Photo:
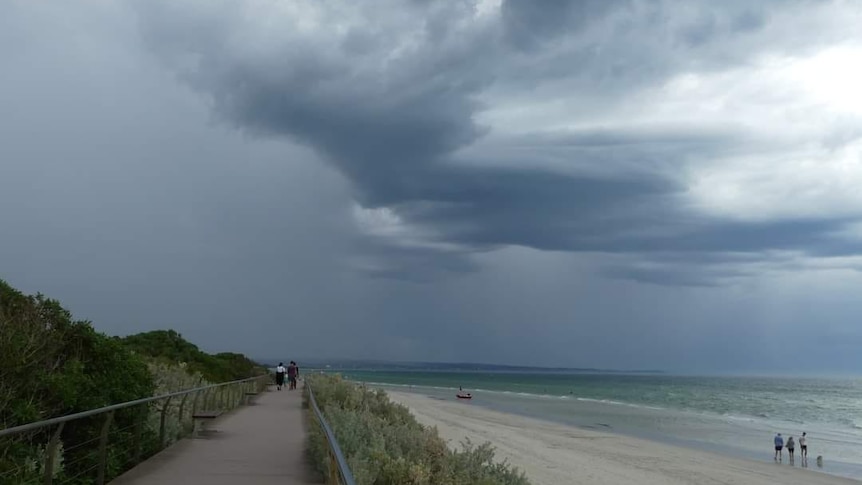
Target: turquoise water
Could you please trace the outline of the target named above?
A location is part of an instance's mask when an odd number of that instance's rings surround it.
[[[772,438],[776,432],[797,438],[805,430],[808,434],[812,469],[862,480],[862,379],[707,377],[639,375],[439,372],[349,371],[344,374],[352,380],[374,383],[446,399],[454,399],[454,392],[460,385],[475,395],[470,404],[590,428],[600,429],[754,459],[772,461]],[[814,457],[824,456],[824,467],[819,469],[814,464]]]

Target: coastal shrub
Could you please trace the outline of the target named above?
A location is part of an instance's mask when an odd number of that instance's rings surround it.
[[[210,382],[226,382],[260,375],[267,372],[266,369],[242,354],[228,352],[213,354],[209,354],[201,350],[197,346],[186,340],[177,332],[173,330],[157,330],[127,336],[119,339],[127,348],[151,360],[168,364],[182,365],[192,374],[199,374],[206,380]]]
[[[487,485],[522,485],[528,482],[523,473],[518,473],[517,468],[510,468],[506,462],[494,462],[494,449],[489,441],[477,446],[468,439],[461,443],[463,450],[453,452],[451,458],[448,462],[450,469],[446,472],[453,477],[460,477],[461,482],[457,481],[453,483],[465,483]]]
[[[204,353],[173,331],[150,332],[122,339],[97,332],[88,321],[78,321],[56,301],[40,295],[25,295],[0,279],[0,429],[175,391],[265,374],[266,370],[241,354],[225,353],[212,355]],[[115,411],[108,434],[106,478],[111,479],[161,449],[159,434],[163,401]],[[64,426],[54,460],[54,482],[72,485],[93,483],[97,455],[94,451],[105,419],[105,414],[68,422]],[[48,427],[0,439],[0,484],[42,483],[48,441],[56,427]],[[167,403],[164,441],[169,444],[190,430],[191,402],[186,402],[180,417],[181,397]],[[230,407],[242,398],[237,394],[224,402]],[[144,424],[137,434],[138,423]]]
[[[0,279],[0,427],[10,427],[152,395],[154,386],[145,361],[122,346],[118,341],[94,330],[89,322],[74,320],[69,312],[57,302],[41,295],[24,295]],[[13,436],[0,440],[0,483],[28,483],[38,477],[52,429],[44,428],[30,433]],[[92,468],[94,457],[80,444],[89,442],[98,437],[102,421],[96,418],[71,421],[64,427],[60,438],[65,451],[58,476],[71,477]],[[129,441],[131,435],[130,427],[144,410],[129,409],[115,414],[111,434],[112,439]],[[108,475],[131,457],[123,448],[111,448],[108,457]]]
[[[199,373],[190,371],[186,364],[172,364],[160,361],[149,361],[148,366],[156,387],[154,395],[163,395],[183,390],[206,386],[212,383],[204,379]],[[191,431],[192,426],[191,413],[191,406],[188,402],[183,408],[182,417],[179,412],[182,404],[182,398],[174,398],[168,404],[165,423],[166,430],[165,437],[166,445],[170,445]],[[159,430],[161,423],[161,408],[165,403],[162,401],[157,404],[150,405],[147,420],[147,426],[155,435]],[[153,443],[154,448],[159,448],[159,443]]]
[[[494,450],[489,442],[476,446],[467,440],[460,450],[450,450],[439,436],[436,428],[423,426],[411,415],[408,408],[390,401],[384,391],[353,384],[336,375],[311,375],[306,381],[313,389],[318,404],[333,430],[357,483],[363,485],[529,485],[523,473],[505,463],[494,462]],[[321,474],[329,474],[328,446],[323,433],[314,418],[310,417],[308,452],[311,462]]]

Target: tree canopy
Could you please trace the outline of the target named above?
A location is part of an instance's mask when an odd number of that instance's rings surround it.
[[[234,353],[227,353],[209,354],[202,351],[195,345],[183,338],[181,334],[173,330],[156,330],[128,336],[119,340],[128,348],[140,355],[160,361],[172,364],[178,364],[185,363],[189,372],[201,374],[208,382],[223,382],[241,379],[261,374],[265,369],[242,354]]]
[[[131,352],[118,341],[94,330],[89,321],[76,320],[55,300],[39,295],[25,295],[0,279],[0,427],[5,428],[151,396],[154,389],[153,379],[143,358]],[[0,439],[0,474],[18,470],[15,483],[24,483],[32,477],[20,474],[22,464],[36,460],[44,448],[50,428],[43,428],[37,431]],[[93,418],[71,421],[62,429],[61,442],[70,446],[91,441],[98,434],[101,423]],[[92,466],[92,458],[86,448],[78,448],[64,456],[69,462],[64,468],[72,476]],[[128,429],[145,409],[132,409],[115,414],[114,429]],[[111,466],[127,458],[116,453],[111,453]]]
[[[152,394],[153,382],[144,360],[130,352],[118,341],[94,330],[90,322],[73,319],[70,313],[56,301],[40,295],[25,295],[0,279],[0,425],[7,427],[145,397]]]

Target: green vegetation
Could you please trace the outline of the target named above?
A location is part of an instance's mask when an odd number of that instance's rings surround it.
[[[150,332],[123,338],[110,337],[96,331],[89,322],[76,320],[56,301],[40,295],[24,295],[0,279],[0,428],[6,428],[179,390],[266,374],[266,370],[240,354],[206,354],[173,331]],[[162,403],[147,404],[116,411],[108,429],[106,479],[113,478],[190,430],[190,405],[180,415],[181,399],[174,399],[164,409]],[[70,484],[93,483],[93,475],[98,459],[96,447],[106,414],[68,422],[64,425],[55,457],[55,483]],[[0,483],[42,483],[47,446],[55,426],[0,439]],[[201,394],[201,405],[229,408],[237,405],[242,398],[240,388],[220,393],[214,391]],[[166,416],[164,441],[159,439],[162,409]]]
[[[241,379],[266,373],[265,369],[241,354],[233,353],[220,353],[213,355],[203,352],[195,345],[183,339],[181,335],[173,330],[157,330],[128,336],[121,339],[124,345],[136,353],[150,358],[156,361],[175,365],[184,364],[189,373],[201,375],[208,382],[223,382]]]
[[[417,422],[406,407],[391,402],[383,390],[373,390],[353,384],[333,375],[310,375],[305,382],[313,388],[317,402],[333,430],[358,484],[365,485],[530,485],[525,476],[505,463],[493,462],[494,451],[489,442],[475,447],[471,442],[462,443],[461,451],[450,450],[439,436],[436,429],[423,426]],[[323,432],[314,420],[313,414],[308,412],[312,422],[309,428],[309,458],[320,473],[329,475],[328,446]]]
[[[154,390],[153,380],[143,359],[126,350],[120,342],[95,331],[89,322],[73,320],[70,313],[57,302],[40,295],[26,296],[0,279],[0,426],[5,428],[149,396]],[[0,475],[26,463],[35,475],[49,437],[47,429],[0,441]],[[98,437],[101,423],[93,418],[68,423],[63,430],[60,440],[68,446]],[[93,465],[92,459],[80,448],[69,451],[64,457],[67,464],[65,471],[71,476]],[[115,430],[127,430],[137,417],[135,409],[115,415]],[[114,468],[130,458],[122,450],[113,449],[109,456],[109,467]],[[113,438],[126,439],[129,431],[115,431]],[[26,482],[25,476],[18,476],[19,483]]]

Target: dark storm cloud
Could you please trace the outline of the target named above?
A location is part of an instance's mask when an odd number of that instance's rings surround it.
[[[177,32],[154,18],[173,15],[171,8],[150,10],[150,6],[142,7],[150,19],[151,37],[157,50],[169,52],[166,56],[190,55],[199,58],[193,68],[179,70],[193,86],[212,96],[217,111],[225,118],[251,132],[289,137],[315,148],[354,181],[359,192],[371,205],[393,198],[390,194],[410,190],[400,179],[437,161],[452,151],[473,142],[484,131],[471,120],[478,104],[472,96],[493,80],[485,64],[476,60],[489,45],[490,40],[444,26],[450,15],[464,15],[464,10],[456,3],[438,13],[433,6],[417,3],[410,6],[408,14],[422,17],[419,27],[422,44],[406,55],[389,60],[385,68],[367,68],[363,65],[381,61],[379,54],[392,47],[389,33],[355,27],[335,44],[333,55],[320,55],[315,46],[316,38],[294,37],[264,58],[231,57],[230,50],[224,45],[232,30],[220,22],[200,24],[201,19],[192,15],[189,26],[178,25],[184,32]],[[436,52],[437,42],[452,47],[441,53]]]
[[[685,44],[696,47],[726,34],[752,33],[765,25],[766,16],[762,8],[764,1],[755,6],[749,2],[727,1],[718,6],[710,2],[641,2],[634,0],[554,0],[543,2],[534,2],[527,0],[507,0],[502,3],[501,14],[505,31],[505,38],[516,47],[529,50],[539,48],[555,38],[578,35],[591,26],[601,25],[601,21],[614,13],[625,20],[618,25],[621,34],[625,34],[624,29],[641,29],[650,24],[668,25],[673,28],[667,32]],[[662,35],[657,29],[655,35]],[[644,39],[648,44],[652,39]],[[651,59],[642,59],[647,63]],[[672,15],[670,9],[676,10]]]
[[[441,202],[439,205],[413,207],[412,201],[402,201],[395,210],[411,220],[441,229],[448,239],[469,245],[521,245],[544,249],[566,250],[585,249],[601,245],[604,239],[611,238],[615,230],[624,231],[632,222],[631,214],[637,211],[636,204],[663,205],[662,198],[673,187],[668,181],[659,179],[634,178],[630,180],[578,177],[535,171],[513,170],[453,169],[425,173],[414,182],[419,200]]]
[[[0,277],[27,292],[42,291],[112,336],[171,327],[208,351],[240,351],[256,357],[344,357],[684,370],[788,369],[787,349],[805,350],[805,370],[858,367],[858,357],[809,344],[813,324],[823,335],[857,335],[861,258],[856,257],[862,226],[853,220],[854,167],[860,124],[853,112],[807,111],[780,96],[788,86],[773,79],[751,86],[759,56],[809,54],[859,31],[846,2],[568,2],[537,9],[538,2],[483,2],[478,17],[471,1],[212,0],[46,3],[12,0],[0,6],[0,240]],[[792,113],[807,123],[829,118],[812,132],[781,124]],[[668,81],[681,77],[688,94],[665,103]],[[727,179],[757,182],[729,192],[713,189]],[[712,117],[700,107],[719,107],[728,100],[732,115]],[[839,171],[822,171],[833,155],[848,163]]]
[[[462,253],[429,248],[391,249],[389,265],[369,271],[374,275],[421,279],[410,272],[431,268],[470,269],[470,263],[456,260],[469,253],[515,244],[544,250],[648,253],[670,251],[727,253],[792,250],[821,255],[841,255],[862,253],[862,242],[835,243],[830,236],[850,221],[836,218],[746,222],[700,213],[680,203],[686,188],[678,173],[692,156],[707,160],[758,140],[747,140],[733,129],[607,130],[537,135],[532,139],[535,150],[506,168],[458,152],[480,141],[489,130],[475,120],[485,107],[480,101],[483,90],[523,84],[541,85],[549,77],[571,79],[570,88],[601,97],[666,78],[686,66],[725,66],[750,54],[739,49],[741,38],[765,27],[768,16],[744,2],[691,4],[593,1],[549,2],[505,1],[499,23],[463,20],[473,15],[471,2],[440,4],[375,2],[380,18],[367,15],[359,8],[343,13],[341,30],[310,33],[299,28],[301,21],[258,36],[253,16],[226,12],[200,2],[197,9],[179,9],[167,3],[140,3],[144,30],[157,52],[193,87],[211,97],[217,114],[248,132],[291,139],[312,147],[350,180],[358,202],[365,208],[385,207],[408,223],[428,230],[430,241],[458,244]],[[562,168],[536,166],[544,150],[563,146]],[[337,3],[309,7],[312,16],[341,15]],[[621,274],[645,282],[647,269]],[[525,58],[506,47],[509,43],[532,53]]]
[[[506,1],[501,4],[501,14],[507,40],[517,47],[525,49],[538,48],[545,42],[564,33],[569,34],[580,31],[592,21],[599,19],[609,11],[620,7],[625,8],[629,6],[631,2],[625,1],[582,0],[578,1],[566,0],[552,0],[544,2],[517,1]]]

